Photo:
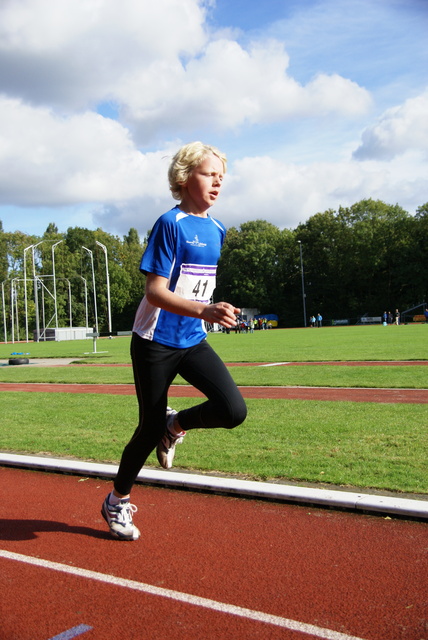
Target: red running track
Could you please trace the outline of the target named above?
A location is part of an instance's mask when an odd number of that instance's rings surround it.
[[[428,636],[428,527],[424,523],[339,512],[137,485],[132,496],[139,509],[135,517],[143,536],[138,542],[120,542],[110,538],[98,509],[111,485],[106,481],[0,467],[2,494],[2,515],[0,521],[0,640],[118,640],[217,640],[225,638],[232,640],[298,640],[324,638],[332,640],[425,640]]]
[[[245,386],[240,388],[244,398],[291,399],[388,403],[407,403],[428,404],[428,389],[342,388],[320,387],[273,387],[265,386],[249,387]],[[0,383],[0,391],[39,392],[92,393],[103,393],[111,395],[135,395],[135,388],[133,384],[117,384],[113,385],[99,384],[67,384],[45,383]],[[169,397],[205,397],[198,390],[193,387],[185,385],[172,385],[169,390]]]

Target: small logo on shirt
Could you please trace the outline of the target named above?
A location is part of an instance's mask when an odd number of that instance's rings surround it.
[[[194,238],[192,241],[187,240],[186,243],[197,247],[203,247],[207,246],[206,243],[204,243],[200,242],[198,237],[196,234]]]

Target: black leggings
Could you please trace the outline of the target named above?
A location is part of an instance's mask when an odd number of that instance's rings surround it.
[[[166,426],[166,413],[168,390],[177,374],[203,393],[207,400],[191,408],[179,412],[178,418],[181,428],[186,431],[197,428],[233,428],[245,421],[247,409],[243,398],[224,363],[205,340],[196,346],[186,349],[175,349],[141,338],[134,332],[131,342],[131,353],[136,391],[139,404],[139,424],[130,441],[124,449],[114,487],[119,494],[126,495],[130,492],[135,480],[149,455],[156,447],[164,434]]]

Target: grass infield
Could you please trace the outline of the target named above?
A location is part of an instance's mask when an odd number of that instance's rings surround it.
[[[193,430],[189,433],[184,444],[177,449],[177,465],[182,469],[231,474],[253,479],[295,481],[427,494],[428,474],[426,468],[428,449],[426,405],[367,403],[248,399],[249,414],[245,424],[232,431]],[[226,362],[247,363],[310,362],[315,364],[262,367],[254,365],[230,368],[239,385],[280,385],[426,388],[427,364],[356,366],[339,365],[340,361],[427,361],[428,326],[422,325],[385,326],[276,330],[246,334],[210,334],[208,340]],[[1,392],[0,449],[10,451],[71,457],[117,463],[124,445],[136,427],[137,405],[135,397],[88,394]],[[129,337],[97,340],[97,354],[92,353],[92,340],[72,342],[0,344],[0,359],[7,360],[14,353],[29,353],[28,358],[71,358],[80,363],[129,364]],[[20,367],[2,366],[0,370],[0,382],[35,382],[132,383],[131,367]],[[198,400],[174,399],[174,407],[180,409],[191,406]],[[316,365],[321,361],[332,361],[338,364]],[[152,455],[147,464],[158,466]]]

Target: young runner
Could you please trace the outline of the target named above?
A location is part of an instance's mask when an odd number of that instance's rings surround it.
[[[139,422],[133,436],[124,449],[112,492],[105,499],[101,512],[115,538],[126,540],[137,540],[141,534],[132,520],[137,507],[130,503],[130,493],[137,476],[150,453],[156,448],[159,464],[167,469],[172,467],[176,445],[182,443],[187,431],[197,428],[233,428],[245,421],[247,410],[244,401],[225,365],[207,342],[204,321],[227,328],[234,327],[240,310],[227,302],[210,303],[216,282],[217,265],[226,231],[223,225],[209,215],[208,211],[218,198],[226,169],[226,157],[214,147],[195,142],[181,148],[174,157],[169,168],[168,176],[172,196],[181,203],[156,220],[139,268],[146,276],[145,295],[136,313],[131,342],[131,353],[136,391],[139,403]],[[177,374],[205,394],[206,400],[192,408],[177,412],[167,406],[168,389]]]

